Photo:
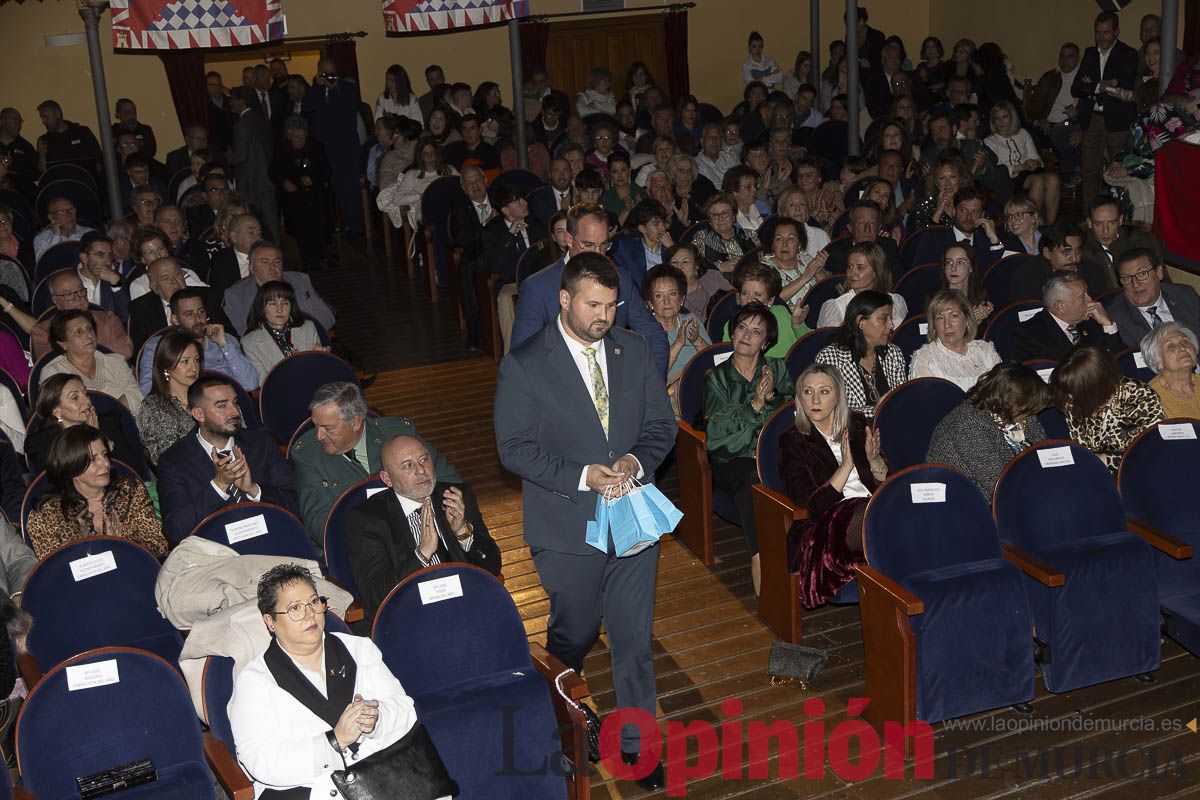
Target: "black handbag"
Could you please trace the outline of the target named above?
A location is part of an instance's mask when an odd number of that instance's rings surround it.
[[[451,779],[441,758],[423,725],[417,721],[408,733],[386,748],[369,756],[343,770],[335,770],[331,776],[334,787],[348,800],[435,800],[442,797],[458,795],[460,790],[456,782]]]

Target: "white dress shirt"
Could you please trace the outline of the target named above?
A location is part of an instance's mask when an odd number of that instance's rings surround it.
[[[1137,309],[1142,315],[1147,324],[1154,330],[1154,323],[1148,310],[1151,307],[1155,308],[1155,312],[1159,319],[1164,323],[1175,321],[1168,305],[1164,297],[1160,294],[1156,300],[1146,306],[1138,306]]]
[[[131,302],[150,292],[147,275],[143,274],[131,282],[128,287],[129,296]],[[185,286],[192,287],[208,287],[206,283],[202,281],[196,273],[189,268],[183,268]],[[170,316],[169,304],[164,301],[164,310],[168,321]]]
[[[481,224],[485,224],[492,211],[489,200],[484,200],[483,202],[473,203],[480,222]]]
[[[230,436],[225,445],[210,442],[204,438],[199,427],[194,435],[206,456],[211,460],[212,449],[215,447],[218,451],[233,451],[236,446],[234,437]],[[232,495],[219,486],[215,480],[210,480],[210,485],[223,500],[228,500]],[[258,502],[261,498],[262,486],[255,482],[259,490],[257,494],[251,495],[243,493],[247,499],[253,502]]]
[[[102,305],[101,300],[101,290],[100,281],[93,282],[85,272],[81,266],[75,271],[79,277],[86,292],[88,302],[95,305]]]
[[[419,514],[423,506],[422,502],[413,500],[401,494],[393,489],[393,492],[400,503],[404,514],[406,518],[411,518],[414,513]],[[414,542],[414,553],[417,559],[426,567],[442,563],[436,552],[427,561],[422,555],[419,548],[422,533],[414,529],[412,533]],[[443,546],[447,546],[445,536],[438,526],[435,514],[433,519],[436,531]],[[470,550],[473,544],[473,534],[468,538],[459,542],[465,551]]]
[[[847,307],[856,293],[852,289],[828,301],[822,305],[819,314],[818,327],[833,327],[840,326],[845,317]],[[895,293],[891,293],[893,308],[892,314],[894,326],[898,328],[903,322],[908,313],[907,305],[904,298]]]

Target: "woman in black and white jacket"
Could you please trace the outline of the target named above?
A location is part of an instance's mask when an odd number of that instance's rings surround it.
[[[833,365],[841,374],[846,390],[846,397],[850,411],[861,413],[868,418],[872,418],[877,404],[884,394],[905,381],[907,373],[905,356],[898,346],[890,342],[893,330],[892,307],[893,301],[889,295],[873,290],[865,290],[855,295],[850,301],[842,324],[829,344],[816,355],[815,362]]]

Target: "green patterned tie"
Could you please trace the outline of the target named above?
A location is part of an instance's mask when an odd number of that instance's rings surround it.
[[[593,401],[599,416],[602,427],[607,437],[609,422],[609,399],[603,375],[597,360],[595,348],[589,347],[582,350],[587,359],[591,374]]]

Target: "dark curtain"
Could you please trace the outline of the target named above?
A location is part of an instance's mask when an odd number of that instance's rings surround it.
[[[200,50],[174,50],[158,54],[163,64],[180,126],[181,131],[193,124],[201,124],[207,127],[209,123],[205,79],[205,69],[204,52]]]
[[[536,17],[522,20],[519,27],[522,69],[526,81],[533,70],[545,68],[550,24],[544,18]]]
[[[352,78],[359,83],[359,73],[356,49],[356,42],[353,38],[345,40],[329,42],[325,47],[325,55],[333,60],[336,66],[338,74],[347,78]]]
[[[1184,0],[1183,50],[1186,57],[1200,53],[1200,0]]]
[[[667,89],[671,99],[676,100],[690,94],[690,83],[688,54],[687,9],[672,9],[666,13],[664,25],[665,41],[665,52],[668,66]]]

